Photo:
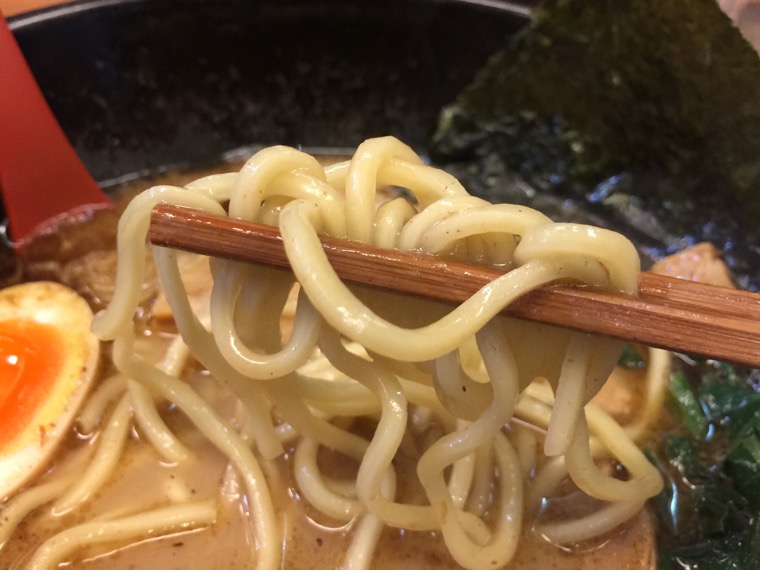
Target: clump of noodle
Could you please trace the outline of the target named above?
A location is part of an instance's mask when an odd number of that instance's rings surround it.
[[[432,360],[454,350],[479,330],[504,307],[529,291],[557,280],[590,278],[592,284],[600,284],[599,266],[584,267],[570,263],[556,263],[551,261],[533,260],[493,281],[445,316],[429,325],[413,329],[399,327],[380,318],[366,307],[337,276],[331,268],[319,241],[318,231],[322,230],[319,210],[315,203],[293,201],[285,207],[280,216],[280,226],[286,251],[296,276],[312,302],[324,319],[345,336],[382,355],[404,361]],[[550,238],[560,241],[566,237],[558,233]],[[586,245],[580,239],[573,243],[577,246]],[[525,236],[518,249],[531,237]]]
[[[157,368],[140,361],[134,357],[134,332],[128,331],[118,338],[114,344],[114,361],[118,368],[133,378],[141,382],[152,392],[176,404],[208,439],[230,458],[231,463],[236,466],[242,475],[250,502],[256,534],[256,539],[259,545],[257,564],[257,568],[273,568],[277,561],[278,529],[273,507],[265,479],[258,462],[243,438],[232,429],[190,386]]]
[[[73,485],[66,490],[54,505],[53,513],[57,515],[66,513],[82,505],[96,492],[106,484],[121,458],[133,418],[144,434],[158,452],[170,462],[188,460],[189,452],[164,423],[157,411],[153,397],[146,387],[127,377],[125,386],[123,376],[117,375],[101,387],[89,404],[93,409],[85,410],[85,427],[90,427],[95,413],[102,413],[102,408],[121,390],[122,394],[119,401],[110,415],[96,441],[97,450],[85,470]],[[179,338],[172,343],[159,368],[174,376],[180,373],[188,355],[186,344]]]
[[[613,429],[586,406],[614,366],[618,343],[495,317],[503,307],[534,288],[557,281],[578,282],[633,293],[637,284],[638,258],[628,241],[613,232],[571,224],[555,224],[530,208],[508,205],[494,206],[470,196],[452,176],[422,164],[415,152],[392,138],[363,142],[351,161],[323,169],[313,157],[278,146],[255,154],[239,174],[205,178],[183,189],[157,186],[134,200],[120,222],[118,281],[112,305],[93,322],[93,329],[102,339],[115,339],[116,367],[154,396],[173,401],[231,460],[245,480],[256,528],[259,568],[278,567],[280,536],[263,473],[245,440],[250,436],[265,459],[282,453],[282,440],[295,438],[297,479],[307,500],[335,519],[359,521],[344,566],[367,568],[381,528],[387,524],[413,530],[440,530],[456,561],[470,569],[505,565],[513,555],[521,529],[525,483],[532,512],[537,493],[548,495],[567,474],[588,494],[611,503],[581,520],[544,525],[539,531],[561,542],[596,536],[632,516],[661,485],[658,475],[620,428]],[[247,415],[243,434],[238,434],[187,385],[133,356],[132,320],[144,271],[145,243],[150,210],[156,203],[173,203],[225,215],[220,203],[229,199],[229,216],[277,224],[301,291],[290,338],[283,344],[280,323],[293,278],[273,270],[214,259],[210,331],[194,316],[181,283],[174,252],[155,247],[154,260],[180,333],[193,355],[218,379],[238,393]],[[319,232],[402,249],[418,250],[504,266],[509,271],[459,306],[427,322],[414,320],[414,306],[400,303],[413,325],[398,325],[376,313],[333,273],[319,242]],[[428,504],[404,504],[396,498],[395,456],[408,442],[407,425],[418,425],[423,442],[417,471]],[[333,480],[320,474],[317,457],[321,445],[356,459],[360,468],[354,481]],[[546,429],[544,452],[553,457],[542,468],[536,451],[540,438],[502,429],[514,416]],[[302,372],[317,347],[340,377],[334,385]],[[329,420],[359,415],[375,418],[379,425],[369,441]],[[621,482],[601,472],[592,458],[605,452],[625,464],[633,478]],[[387,184],[410,189],[420,209],[399,198],[377,206],[377,186]],[[526,394],[540,374],[547,374],[550,399]],[[363,354],[353,354],[344,347],[346,339],[363,347]],[[480,373],[464,365],[465,358],[485,363]],[[155,422],[157,442],[165,431],[162,423]],[[275,409],[282,423],[275,427],[270,410]],[[553,395],[563,403],[552,412]]]
[[[193,355],[217,378],[231,387],[241,398],[249,413],[248,418],[253,424],[256,442],[260,451],[265,458],[274,458],[283,453],[283,447],[274,429],[269,411],[268,404],[264,398],[262,389],[255,383],[251,382],[237,371],[223,358],[206,328],[193,313],[189,300],[184,290],[180,276],[176,252],[165,248],[155,248],[153,253],[158,274],[162,281],[178,327],[182,332],[182,336]]]
[[[522,515],[522,485],[517,458],[509,441],[499,430],[512,417],[517,391],[517,374],[516,365],[510,351],[504,349],[505,343],[497,324],[491,323],[477,334],[477,338],[493,388],[492,405],[474,422],[436,442],[421,458],[417,470],[431,504],[437,512],[444,538],[455,560],[464,566],[470,565],[473,558],[490,559],[497,568],[505,564],[512,558],[516,549]],[[497,434],[494,443],[496,459],[499,470],[499,491],[501,498],[499,511],[495,516],[497,523],[496,532],[485,542],[476,540],[467,532],[460,511],[454,507],[453,499],[445,484],[443,473],[448,466],[469,455],[493,434]]]
[[[591,494],[596,498],[613,501],[590,514],[566,521],[537,524],[534,530],[551,541],[560,544],[573,544],[604,534],[639,512],[647,498],[660,491],[662,484],[659,475],[645,457],[625,435],[624,430],[609,415],[590,403],[581,417],[573,446],[567,455],[549,458],[538,470],[534,478],[529,479],[528,494],[529,509],[536,515],[540,512],[544,498],[549,497],[569,473],[567,462],[571,463],[575,472],[574,482],[588,493],[588,487],[598,485]],[[521,395],[515,415],[526,419],[536,426],[547,426],[550,420],[553,395],[542,386],[533,385]],[[601,471],[591,459],[591,455],[612,455],[628,468],[635,477],[625,482],[614,479]],[[589,441],[588,428],[593,436]],[[589,447],[596,449],[589,455]],[[590,426],[586,428],[586,416]],[[626,501],[626,494],[630,494],[630,499]]]
[[[278,533],[276,520],[264,477],[254,456],[241,437],[210,409],[208,405],[190,387],[159,368],[140,361],[134,354],[134,334],[132,330],[131,318],[139,298],[133,289],[140,286],[144,275],[145,236],[149,220],[145,215],[156,203],[165,202],[179,203],[218,214],[225,213],[219,204],[228,196],[228,186],[219,186],[217,177],[210,186],[196,183],[196,192],[170,187],[158,187],[133,200],[119,223],[119,242],[126,243],[142,240],[142,244],[132,248],[124,248],[124,254],[119,256],[119,271],[122,294],[112,305],[116,318],[104,319],[92,326],[106,338],[116,339],[114,346],[114,361],[120,371],[130,379],[138,381],[152,393],[174,403],[189,416],[202,432],[224,452],[242,473],[251,503],[256,540],[259,544],[257,563],[259,568],[274,568],[277,564]],[[111,452],[104,445],[102,460],[91,463],[84,481],[68,492],[61,504],[67,508],[80,504],[107,476],[119,456],[124,437],[104,437],[110,429],[106,429],[101,439],[116,442]],[[129,425],[121,416],[128,415],[128,402],[123,398],[116,411],[119,419],[110,430],[116,436],[120,436]],[[269,452],[274,455],[282,450],[270,422]],[[169,257],[160,268],[166,273],[176,269],[176,260]],[[220,367],[223,373],[218,375],[233,383],[236,377],[228,373],[230,368],[225,362]],[[188,301],[186,295],[174,295],[175,304]],[[90,542],[86,535],[77,534],[84,544]],[[176,367],[168,363],[169,370],[177,374]],[[254,402],[250,405],[254,410],[262,408]],[[195,320],[194,324],[205,333],[205,329]],[[196,347],[193,354],[204,353]],[[217,363],[224,362],[215,353]],[[162,424],[158,431],[165,431]],[[213,371],[213,364],[207,367]],[[136,522],[141,515],[135,515]]]

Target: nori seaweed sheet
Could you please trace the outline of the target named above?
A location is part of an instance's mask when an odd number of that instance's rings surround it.
[[[443,110],[430,150],[431,159],[464,180],[470,191],[494,201],[518,202],[552,210],[553,217],[604,224],[632,236],[647,261],[705,239],[716,243],[742,286],[760,290],[760,94],[760,58],[712,0],[546,0],[525,29],[510,39],[504,50],[494,56],[457,100]]]

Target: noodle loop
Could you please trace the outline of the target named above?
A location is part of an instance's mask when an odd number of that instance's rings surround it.
[[[621,348],[619,342],[498,316],[505,306],[537,287],[560,281],[634,293],[640,264],[633,246],[619,234],[586,226],[556,223],[524,205],[493,205],[471,196],[449,174],[425,165],[409,147],[389,137],[364,142],[350,161],[323,168],[316,159],[295,149],[275,147],[257,152],[238,174],[210,176],[182,188],[154,187],[133,201],[120,221],[117,289],[112,303],[91,327],[103,339],[115,339],[115,365],[133,387],[114,412],[122,422],[130,416],[132,400],[150,408],[149,394],[174,403],[227,456],[244,483],[251,509],[258,569],[280,568],[282,530],[274,511],[269,486],[275,483],[260,465],[284,452],[283,440],[294,450],[295,479],[302,495],[317,511],[341,524],[356,521],[344,568],[368,568],[383,526],[440,532],[453,559],[468,569],[499,568],[513,559],[524,525],[533,526],[542,500],[568,485],[606,503],[580,520],[563,519],[535,525],[537,531],[560,543],[597,537],[634,515],[662,486],[661,478],[620,426],[589,403],[614,368]],[[279,225],[297,284],[289,273],[220,259],[211,260],[214,282],[208,323],[193,313],[180,278],[175,251],[153,248],[157,271],[186,350],[237,396],[244,418],[236,423],[220,416],[191,387],[178,379],[181,365],[168,373],[134,355],[133,317],[138,306],[150,212],[155,203],[171,202],[223,215],[229,199],[229,216]],[[389,248],[420,251],[497,266],[508,271],[454,309],[348,285],[337,278],[322,249],[319,234],[347,237]],[[165,456],[181,459],[186,453],[159,418],[148,410],[140,419]],[[193,524],[210,524],[214,510],[202,503],[149,514],[165,525],[174,525],[174,513],[193,512]],[[352,477],[327,475],[319,460],[321,447],[343,455],[357,467]],[[300,287],[292,329],[282,325],[293,287]],[[110,523],[115,534],[142,528],[143,521],[132,517]],[[606,473],[602,460],[622,463],[631,477],[624,481]],[[383,199],[382,184],[404,187],[409,194]],[[402,463],[416,464],[416,473],[399,476]],[[83,495],[75,488],[64,502],[71,507]]]

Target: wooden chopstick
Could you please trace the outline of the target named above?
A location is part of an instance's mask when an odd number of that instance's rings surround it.
[[[608,293],[590,288],[557,285],[530,292],[504,310],[506,315],[587,332],[606,335],[632,342],[760,368],[760,295],[646,273],[640,279],[639,297]],[[336,273],[344,280],[447,303],[460,303],[502,273],[495,269],[469,265],[432,256],[376,248],[355,242],[326,237],[322,241],[324,249]],[[279,231],[275,228],[236,219],[220,217],[185,208],[159,205],[152,212],[148,239],[154,244],[208,255],[285,268],[289,267]]]

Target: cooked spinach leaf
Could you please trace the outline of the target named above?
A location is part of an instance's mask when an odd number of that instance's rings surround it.
[[[689,375],[680,371],[671,378],[670,389],[672,410],[679,423],[672,434],[665,436],[660,455],[652,458],[670,482],[654,502],[667,534],[661,554],[661,567],[695,570],[717,568],[760,568],[760,394],[755,389],[754,372],[739,370],[729,365],[707,361],[699,364]]]
[[[746,570],[760,568],[760,525],[756,519],[746,534],[742,536],[721,541],[714,541],[683,548],[676,551],[666,551],[660,558],[658,567],[662,570]]]
[[[694,437],[701,438],[707,434],[708,422],[700,403],[690,385],[684,373],[678,372],[671,376],[670,380],[669,389],[671,400],[671,405],[675,414]]]

